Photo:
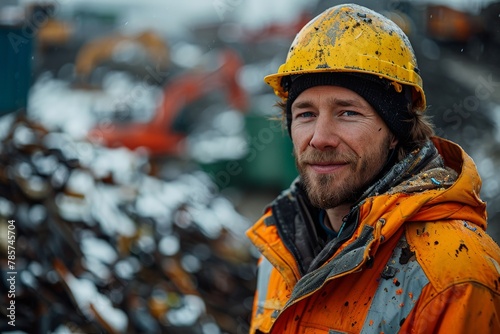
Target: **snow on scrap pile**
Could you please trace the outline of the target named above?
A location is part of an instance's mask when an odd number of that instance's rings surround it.
[[[199,333],[246,332],[254,286],[254,259],[243,236],[249,222],[238,213],[227,199],[219,195],[207,175],[201,172],[185,173],[173,181],[160,180],[145,173],[147,159],[125,149],[110,149],[75,140],[63,132],[51,131],[25,117],[2,118],[3,137],[0,143],[0,229],[5,232],[9,220],[15,220],[16,236],[16,331],[21,332],[59,333],[68,332],[95,333]],[[6,254],[7,238],[0,240],[1,251]],[[3,277],[9,271],[7,267],[1,267]],[[12,329],[3,326],[1,332]]]

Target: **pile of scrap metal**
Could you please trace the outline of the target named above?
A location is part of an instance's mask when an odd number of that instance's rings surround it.
[[[17,274],[15,302],[16,308],[16,332],[21,333],[58,333],[67,332],[92,333],[246,333],[255,281],[255,258],[243,235],[248,223],[227,199],[219,194],[205,173],[199,172],[182,172],[173,180],[162,180],[147,173],[148,159],[124,148],[111,149],[73,140],[66,133],[50,131],[26,117],[18,116],[9,119],[3,126],[0,152],[0,235],[7,235],[8,221],[14,220],[16,239],[15,270]],[[6,319],[7,285],[6,279],[2,279],[2,318]],[[0,245],[2,254],[7,254],[7,238],[1,238]],[[2,260],[1,274],[3,278],[10,271]],[[5,322],[0,331],[13,330]]]

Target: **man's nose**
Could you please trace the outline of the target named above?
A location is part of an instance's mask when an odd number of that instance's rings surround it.
[[[319,150],[327,150],[332,148],[336,148],[340,142],[337,129],[335,122],[330,119],[326,119],[326,117],[318,117],[314,127],[314,131],[311,138],[309,145]]]

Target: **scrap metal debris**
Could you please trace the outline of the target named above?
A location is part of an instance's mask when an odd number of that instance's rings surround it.
[[[62,132],[49,131],[25,117],[12,118],[0,143],[0,229],[5,230],[8,220],[15,220],[16,234],[16,270],[18,274],[16,289],[16,330],[20,333],[62,333],[68,332],[93,333],[246,333],[255,282],[255,259],[244,236],[248,224],[227,199],[219,195],[207,175],[200,171],[180,173],[176,179],[163,180],[146,173],[147,159],[125,149],[109,149],[73,140]],[[7,254],[6,237],[0,240],[1,254]],[[7,304],[7,293],[2,293],[2,306]],[[2,266],[1,273],[4,278],[9,269]],[[2,279],[2,289],[7,292],[6,280]],[[1,325],[0,332],[12,329]]]

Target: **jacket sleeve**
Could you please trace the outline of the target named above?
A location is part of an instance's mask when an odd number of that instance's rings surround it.
[[[450,286],[439,294],[429,283],[424,289],[420,297],[412,311],[404,322],[399,333],[452,333],[457,334],[464,333],[500,333],[500,296],[498,292],[493,291],[489,288],[474,281]]]
[[[423,222],[408,224],[406,235],[418,261],[429,279],[429,283],[424,288],[413,309],[403,324],[402,333],[500,333],[500,249],[496,243],[476,225],[461,220],[450,220],[433,223]]]

